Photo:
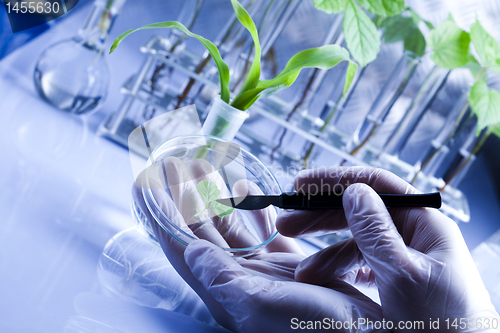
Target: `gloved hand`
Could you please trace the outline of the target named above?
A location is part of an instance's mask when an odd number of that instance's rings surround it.
[[[276,332],[297,331],[293,328],[304,328],[307,321],[322,321],[322,326],[315,325],[316,331],[323,329],[328,330],[338,322],[345,327],[340,332],[361,332],[365,330],[350,327],[351,319],[364,318],[374,321],[382,321],[381,307],[348,284],[340,280],[332,280],[323,287],[294,282],[294,270],[304,257],[294,241],[280,235],[259,254],[247,259],[234,259],[213,243],[223,246],[232,245],[251,245],[256,241],[238,219],[237,211],[223,218],[214,217],[210,220],[192,221],[192,209],[200,205],[200,196],[196,195],[195,184],[189,180],[199,181],[206,179],[221,185],[222,180],[217,172],[213,172],[211,165],[203,160],[196,160],[187,167],[177,158],[169,158],[164,161],[168,184],[173,200],[166,194],[165,190],[152,190],[156,200],[164,211],[170,212],[169,216],[176,216],[176,222],[179,227],[211,242],[200,240],[193,242],[187,247],[174,239],[157,224],[153,223],[155,234],[169,260],[183,278],[202,298],[216,320],[223,326],[236,332]],[[245,181],[235,183],[233,192],[236,196],[262,194],[256,185]],[[264,219],[276,219],[274,207],[253,212],[257,224]],[[140,189],[134,186],[133,193],[135,201],[147,212]]]
[[[344,211],[319,211],[313,212],[299,211],[287,212],[279,217],[277,224],[278,231],[286,236],[295,237],[350,229],[354,237],[335,244],[305,259],[296,269],[295,276],[297,281],[319,285],[325,285],[339,279],[354,285],[374,285],[378,288],[384,319],[394,322],[395,328],[399,321],[423,321],[426,330],[439,331],[459,331],[463,332],[492,331],[492,320],[499,317],[491,302],[457,225],[437,210],[428,208],[386,208],[377,193],[411,194],[418,192],[412,186],[388,171],[379,169],[355,167],[335,168],[301,171],[296,178],[295,187],[298,192],[327,191],[329,187],[337,192],[346,187],[343,198]],[[439,320],[439,330],[436,323],[430,326],[430,321]],[[490,330],[485,330],[489,324]]]

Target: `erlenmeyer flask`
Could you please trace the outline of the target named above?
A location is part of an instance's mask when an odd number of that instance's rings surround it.
[[[56,43],[45,50],[40,57],[35,68],[34,79],[37,90],[42,97],[57,108],[76,114],[83,114],[97,109],[104,101],[108,93],[110,77],[110,73],[104,50],[109,31],[125,0],[96,0],[83,26],[73,38]]]

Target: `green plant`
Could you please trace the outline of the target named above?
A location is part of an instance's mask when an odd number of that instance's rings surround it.
[[[449,69],[462,68],[468,68],[474,78],[473,86],[470,88],[468,101],[455,121],[453,129],[446,139],[443,145],[447,145],[455,133],[469,106],[477,118],[477,129],[475,133],[479,134],[483,129],[487,128],[485,135],[472,150],[472,154],[477,154],[491,133],[500,137],[500,93],[493,89],[489,89],[487,85],[487,74],[489,70],[495,73],[500,73],[500,46],[482,26],[478,20],[470,27],[470,34],[458,27],[450,14],[447,20],[441,23],[435,28],[430,31],[427,42],[432,50],[431,58],[438,66]],[[468,163],[470,156],[457,167],[456,174]],[[420,169],[426,166],[438,151],[437,151],[422,163]],[[477,59],[471,51],[473,47],[478,55]],[[413,181],[417,179],[418,172],[414,177]]]
[[[468,102],[456,119],[453,130],[445,141],[444,146],[450,141],[455,133],[469,106],[477,118],[477,133],[481,132],[484,128],[488,128],[485,139],[492,133],[500,137],[500,93],[487,87],[487,74],[488,70],[496,73],[500,73],[500,45],[487,33],[478,20],[472,25],[469,33],[461,29],[454,21],[451,15],[446,20],[435,27],[429,22],[424,20],[410,8],[405,8],[404,0],[358,0],[359,5],[353,0],[314,0],[315,7],[328,13],[346,12],[343,27],[347,46],[353,57],[363,66],[375,59],[379,48],[378,34],[375,34],[377,26],[383,30],[383,39],[385,43],[391,43],[403,41],[404,49],[411,51],[420,56],[425,54],[428,45],[430,49],[430,56],[436,65],[447,69],[468,68],[474,77],[474,81],[469,93]],[[367,22],[368,17],[363,11],[361,7],[374,14],[372,25]],[[430,31],[426,39],[421,31],[422,21]],[[485,140],[480,140],[474,152],[478,152]],[[421,164],[421,169],[432,159],[433,155]],[[473,56],[471,44],[475,50],[478,57]],[[350,154],[354,154],[360,149],[356,149]],[[418,172],[413,179],[417,179]]]
[[[478,19],[471,27],[469,33],[461,29],[454,21],[451,15],[445,21],[434,27],[428,22],[424,21],[430,31],[426,42],[423,38],[417,24],[422,21],[416,13],[409,9],[410,16],[403,17],[404,13],[395,17],[393,22],[386,23],[388,19],[381,22],[380,26],[386,29],[384,36],[395,36],[385,42],[395,42],[403,40],[405,48],[417,53],[422,56],[427,44],[431,49],[431,58],[437,66],[449,69],[464,68],[469,69],[474,79],[473,84],[470,89],[468,101],[462,109],[454,123],[452,130],[444,141],[442,146],[446,146],[457,132],[460,124],[470,105],[472,111],[477,117],[477,135],[485,128],[488,128],[487,132],[472,150],[472,154],[477,154],[491,133],[500,137],[500,93],[493,89],[489,89],[487,85],[487,76],[488,70],[496,73],[500,73],[500,45],[485,31]],[[419,170],[413,178],[412,183],[416,180],[421,169],[425,167],[442,148],[439,148],[422,163]],[[462,162],[457,168],[454,175],[458,173],[469,161],[470,157]],[[407,45],[418,45],[418,50],[408,48]],[[411,31],[419,31],[419,37]],[[473,55],[472,48],[476,51],[477,57]]]
[[[289,86],[294,82],[302,69],[309,68],[329,69],[342,61],[349,61],[344,91],[347,91],[357,70],[357,65],[351,61],[347,50],[337,45],[329,45],[305,50],[294,55],[288,62],[283,71],[273,79],[267,80],[260,80],[261,60],[261,52],[259,38],[255,24],[247,12],[237,0],[231,0],[233,8],[239,21],[251,34],[254,44],[254,58],[247,76],[242,87],[234,99],[230,101],[229,81],[230,77],[228,66],[221,57],[217,48],[213,43],[201,36],[191,32],[179,22],[172,21],[150,24],[137,29],[128,30],[115,39],[110,51],[111,54],[127,36],[138,30],[160,28],[169,28],[179,30],[201,42],[209,52],[218,69],[221,94],[221,99],[225,102],[240,110],[247,110],[258,98],[262,96],[264,91],[268,94]]]
[[[223,205],[216,201],[220,194],[220,191],[215,183],[211,182],[207,180],[203,180],[198,183],[197,188],[198,191],[202,197],[205,203],[205,207],[202,211],[198,212],[195,216],[197,216],[208,209],[211,209],[217,216],[222,217],[231,214],[235,208]]]
[[[399,22],[410,20],[412,23],[406,25],[402,24],[393,24],[387,23],[388,18],[382,22],[381,26],[385,26],[386,31],[384,36],[397,36],[388,42],[404,40],[405,45],[419,45],[417,50],[411,50],[422,55],[426,44],[431,48],[430,56],[436,65],[447,69],[468,68],[473,76],[474,81],[469,93],[469,99],[467,105],[457,119],[457,127],[469,105],[478,118],[477,127],[478,134],[484,127],[490,127],[500,124],[500,92],[487,88],[487,70],[500,74],[500,46],[482,26],[478,20],[471,26],[469,33],[461,29],[454,21],[451,15],[444,21],[435,27],[426,22],[430,30],[427,40],[421,40],[418,24],[421,20],[416,13],[409,9],[411,16],[406,18],[401,16],[393,18]],[[472,52],[472,45],[478,55],[477,59]],[[418,30],[418,37],[413,33]]]
[[[344,12],[343,27],[344,34],[347,47],[355,60],[363,67],[375,60],[380,48],[380,38],[375,24],[364,11],[363,8],[373,14],[383,18],[393,16],[402,12],[405,7],[404,0],[314,0],[315,7],[327,13],[339,13]]]

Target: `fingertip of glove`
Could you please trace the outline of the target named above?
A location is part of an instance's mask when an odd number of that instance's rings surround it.
[[[289,237],[295,237],[299,235],[300,235],[299,230],[301,229],[297,229],[296,223],[294,223],[295,219],[293,218],[295,211],[290,212],[285,210],[279,213],[275,223],[276,227],[276,228],[281,235]]]
[[[343,197],[343,206],[345,211],[348,212],[356,211],[362,209],[362,207],[371,206],[375,203],[381,202],[381,200],[377,193],[369,186],[363,183],[356,183],[346,188]]]
[[[184,258],[187,265],[192,269],[196,264],[198,260],[200,260],[209,253],[213,253],[217,250],[217,246],[205,240],[201,239],[193,242],[189,244],[186,248],[184,252]]]
[[[308,268],[308,261],[309,263],[311,257],[307,257],[309,258],[304,259],[297,267],[294,274],[295,281],[298,282],[308,283],[310,280],[310,276]]]

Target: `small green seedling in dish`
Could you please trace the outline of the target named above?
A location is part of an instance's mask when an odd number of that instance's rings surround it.
[[[235,208],[223,205],[216,201],[220,194],[220,191],[215,183],[205,180],[201,180],[197,186],[198,191],[204,200],[205,204],[205,208],[202,211],[198,212],[195,216],[199,215],[203,212],[210,208],[216,216],[222,217],[231,214]]]

